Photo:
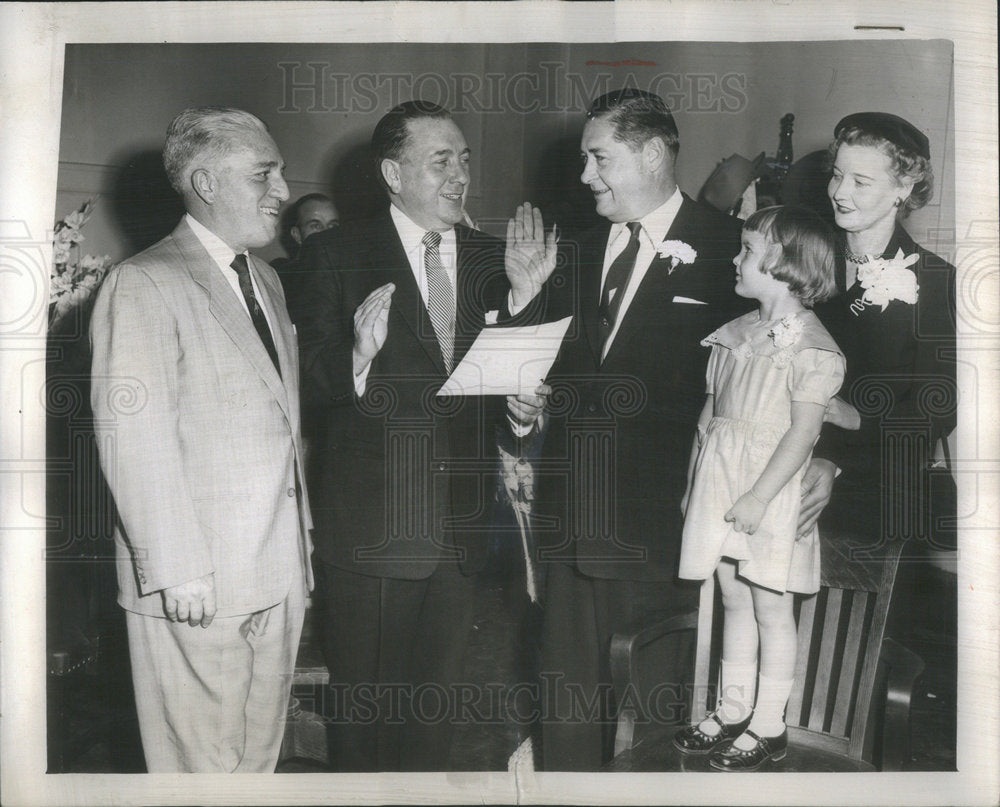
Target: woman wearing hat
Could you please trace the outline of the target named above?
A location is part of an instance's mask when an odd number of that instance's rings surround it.
[[[844,528],[874,547],[884,541],[912,538],[928,540],[940,548],[953,545],[940,519],[954,517],[954,488],[946,467],[930,470],[947,452],[947,437],[954,429],[956,417],[955,356],[955,267],[916,244],[901,224],[909,212],[925,205],[932,197],[933,181],[928,138],[909,122],[891,114],[872,112],[849,115],[838,123],[830,150],[833,162],[828,189],[838,236],[836,279],[840,295],[815,309],[847,358],[847,374],[841,392],[862,414],[862,429],[853,433],[837,431],[817,449],[817,455],[831,459],[842,471],[823,523]]]

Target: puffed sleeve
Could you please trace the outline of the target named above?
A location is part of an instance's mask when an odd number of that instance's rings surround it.
[[[844,357],[831,351],[817,348],[807,348],[797,352],[794,357],[790,377],[790,392],[792,401],[820,404],[826,406],[839,390],[844,380],[846,365]]]
[[[719,367],[722,361],[724,353],[728,351],[728,349],[717,344],[712,344],[711,352],[707,366],[706,373],[706,394],[715,394],[715,378]]]

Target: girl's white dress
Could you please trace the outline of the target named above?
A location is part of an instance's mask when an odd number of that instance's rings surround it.
[[[754,535],[736,532],[723,515],[758,479],[791,422],[791,401],[810,402],[826,406],[842,385],[846,362],[835,342],[811,310],[775,321],[761,321],[756,310],[726,324],[701,341],[712,349],[707,371],[707,392],[714,395],[714,416],[703,434],[685,519],[679,574],[682,579],[705,579],[712,574],[722,556],[738,561],[740,577],[771,590],[807,593],[818,591],[820,562],[817,532],[796,541],[802,479],[808,459],[770,503]]]

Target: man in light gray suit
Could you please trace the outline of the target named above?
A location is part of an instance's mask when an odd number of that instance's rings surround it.
[[[126,610],[132,668],[144,752],[149,772],[273,772],[282,740],[292,670],[302,626],[305,593],[311,586],[308,502],[302,480],[296,339],[276,272],[246,249],[266,245],[277,234],[279,206],[288,196],[281,157],[263,122],[242,110],[213,107],[185,110],[169,125],[163,158],[171,183],[184,199],[187,213],[170,236],[112,270],[100,290],[92,320],[93,374],[92,399],[103,468],[118,507],[116,538],[120,605]]]

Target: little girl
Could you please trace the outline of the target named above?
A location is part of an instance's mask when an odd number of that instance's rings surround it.
[[[674,743],[683,753],[712,754],[710,765],[719,770],[748,771],[784,757],[788,739],[783,717],[794,679],[796,636],[792,592],[813,593],[819,590],[819,548],[816,528],[804,536],[796,536],[802,477],[824,419],[856,429],[857,412],[835,397],[845,375],[845,358],[809,306],[835,294],[832,232],[816,214],[803,208],[769,207],[754,213],[744,224],[741,250],[735,259],[737,295],[758,300],[760,308],[728,323],[701,342],[712,349],[707,371],[707,399],[700,417],[683,504],[685,515],[679,577],[702,580],[715,572],[722,593],[724,617],[720,696],[717,709],[698,725],[685,728],[675,736]]]

